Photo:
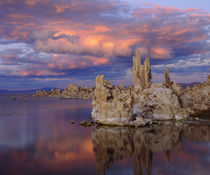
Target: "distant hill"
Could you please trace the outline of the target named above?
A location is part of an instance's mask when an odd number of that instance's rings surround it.
[[[48,92],[52,91],[51,90],[51,89],[55,89],[57,88],[51,88],[48,87],[44,88],[33,89],[23,90],[14,90],[0,89],[0,93],[32,93],[32,94],[36,92],[38,90],[44,90]],[[65,89],[61,89],[62,91]]]
[[[48,92],[52,91],[50,90],[53,89],[57,89],[55,88],[50,87],[46,87],[44,88],[31,89],[25,90],[14,90],[0,89],[0,93],[29,93],[33,94],[38,90],[44,90]],[[191,87],[195,85],[195,84],[199,84],[199,82],[194,82],[190,83],[177,83],[181,85],[181,87],[186,88],[188,87],[186,86],[190,86]],[[62,91],[65,89],[61,89]]]
[[[177,83],[180,84],[181,87],[186,88],[187,88],[187,86],[191,87],[195,85],[196,84],[201,84],[198,82],[194,82],[190,83]]]

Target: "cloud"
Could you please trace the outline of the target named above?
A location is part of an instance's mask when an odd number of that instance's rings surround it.
[[[210,39],[209,35],[210,31],[210,15],[197,9],[180,9],[172,7],[164,7],[154,4],[145,3],[134,6],[124,1],[106,0],[94,1],[96,0],[72,0],[68,1],[64,0],[43,1],[39,0],[21,0],[19,1],[1,1],[0,8],[1,13],[0,20],[0,68],[1,66],[0,76],[20,77],[55,78],[76,77],[81,80],[93,80],[97,74],[104,74],[108,79],[112,79],[117,83],[116,79],[129,80],[129,71],[132,64],[132,57],[136,49],[139,50],[143,58],[147,57],[151,58],[152,70],[156,74],[163,73],[166,65],[170,67],[170,71],[178,75],[184,74],[191,75],[193,72],[205,74],[209,72],[209,61]]]
[[[24,1],[25,6],[21,6],[22,1],[16,4],[22,11],[16,9],[8,11],[2,19],[6,25],[0,25],[0,29],[4,32],[3,38],[9,38],[33,43],[36,50],[48,53],[71,54],[78,54],[103,57],[114,57],[123,56],[127,57],[133,54],[135,49],[143,50],[142,56],[158,59],[168,59],[178,55],[176,53],[190,55],[193,53],[199,53],[207,51],[210,49],[209,43],[206,42],[209,38],[207,25],[208,26],[210,22],[209,15],[196,9],[186,9],[182,10],[177,8],[169,7],[163,7],[156,5],[147,4],[134,9],[121,2],[116,3],[113,1],[87,1],[81,0],[77,1],[74,0],[70,1],[54,1],[50,3],[38,1]],[[47,11],[42,13],[43,17],[40,17],[40,12],[47,6]],[[111,18],[105,14],[114,14],[117,18]],[[125,18],[127,11],[131,14],[129,19]],[[7,3],[1,8],[11,8]],[[198,43],[200,47],[198,51],[197,47]],[[36,6],[36,8],[31,8],[31,6]],[[11,27],[15,30],[10,30]],[[30,12],[28,8],[32,9]]]
[[[73,69],[78,70],[97,66],[99,67],[101,66],[110,64],[108,58],[88,56],[83,55],[77,56],[78,55],[60,54],[45,54],[41,52],[39,53],[34,52],[30,52],[30,48],[24,47],[21,49],[6,49],[0,53],[0,64],[2,68],[3,69],[7,69],[7,71],[3,73],[5,74],[0,73],[0,75],[15,76],[33,77],[38,76],[38,77],[43,76],[51,76],[49,77],[67,75],[69,71]],[[80,61],[77,60],[79,59]]]
[[[206,81],[207,77],[209,74],[205,72],[204,73],[200,73],[199,71],[199,73],[195,72],[196,73],[189,74],[179,73],[181,74],[174,73],[170,73],[170,75],[171,81],[175,80],[179,83],[184,83],[201,82]],[[153,78],[152,76],[152,81],[155,83],[164,82],[164,74],[162,73],[154,73],[152,74]]]
[[[200,67],[202,71],[205,71],[210,73],[210,53],[205,53],[207,54],[194,54],[187,57],[177,57],[179,58],[172,60],[170,63],[170,61],[167,63],[155,65],[152,66],[153,68],[158,70],[163,69],[165,69],[166,66],[173,70],[177,70],[181,72],[185,71],[184,72],[186,73],[187,69],[190,73],[191,72],[190,70],[194,68],[195,70],[193,71],[198,71],[198,70]]]
[[[17,71],[19,72],[14,71],[13,70],[12,75],[19,76],[52,76],[65,75],[65,73],[63,72],[59,73],[51,72],[53,71],[41,70],[33,70],[35,71],[31,70],[26,70],[28,71],[21,70],[23,71]]]

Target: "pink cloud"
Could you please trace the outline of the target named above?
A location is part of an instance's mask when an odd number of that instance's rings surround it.
[[[56,73],[51,71],[45,70],[33,70],[29,71],[27,70],[23,70],[19,72],[14,72],[13,74],[17,76],[52,76],[65,75],[65,73],[61,72],[63,73]]]
[[[80,56],[80,61],[78,61],[79,58],[74,56],[64,55],[58,54],[54,54],[51,59],[47,65],[48,68],[51,69],[59,69],[57,70],[70,69],[83,68],[93,66],[97,66],[107,64],[109,64],[109,60],[108,58],[104,58],[88,56]]]
[[[43,60],[39,60],[34,64],[35,58],[31,59],[30,55],[21,62],[27,62],[24,66],[20,66],[20,70],[14,72],[18,75],[27,76],[64,75],[63,70],[78,69],[94,66],[107,65],[111,63],[113,58],[127,57],[129,59],[137,48],[143,56],[158,59],[169,59],[174,58],[177,54],[189,55],[209,52],[210,47],[208,42],[209,38],[207,26],[210,24],[209,14],[203,13],[197,9],[180,9],[172,7],[162,7],[154,4],[142,3],[146,6],[136,8],[132,13],[127,14],[129,8],[117,3],[105,1],[87,1],[83,0],[63,1],[53,1],[27,0],[15,1],[2,2],[0,8],[5,8],[7,12],[4,17],[0,17],[2,20],[0,27],[1,37],[5,39],[13,39],[19,42],[26,43],[33,47],[37,55],[44,52],[47,56]],[[18,62],[18,58],[8,54],[3,60],[9,62]],[[26,59],[34,63],[28,63]],[[129,16],[128,20],[126,15]]]
[[[171,57],[172,53],[172,50],[169,48],[154,47],[150,49],[152,59],[153,58],[161,58],[159,59],[163,58],[167,58],[166,59]]]
[[[94,66],[97,66],[105,64],[109,64],[109,59],[107,58],[99,58],[88,56],[86,56],[85,59],[90,60]]]
[[[148,57],[160,59],[166,59],[173,57],[175,48],[185,48],[184,43],[204,41],[208,38],[208,34],[199,25],[201,17],[195,17],[191,18],[190,14],[197,11],[197,9],[189,9],[181,10],[176,8],[155,6],[151,8],[139,8],[134,11],[134,18],[138,21],[134,24],[124,24],[120,25],[120,30],[118,30],[119,26],[116,24],[111,25],[106,24],[102,25],[93,24],[73,23],[71,21],[71,27],[62,24],[63,28],[59,27],[59,22],[54,24],[54,29],[57,31],[54,36],[59,37],[63,35],[76,36],[79,38],[77,42],[73,42],[65,38],[54,39],[49,37],[47,40],[40,40],[37,38],[35,42],[35,48],[39,51],[43,51],[49,53],[53,53],[86,54],[91,56],[102,57],[130,56],[136,48],[137,49],[144,50],[142,54]],[[207,25],[209,19],[205,19],[203,26]],[[203,52],[201,48],[198,52],[198,53]],[[169,18],[164,15],[170,14]],[[183,21],[188,21],[187,23],[183,23]],[[181,18],[180,15],[184,15]],[[192,50],[191,53],[195,53]]]

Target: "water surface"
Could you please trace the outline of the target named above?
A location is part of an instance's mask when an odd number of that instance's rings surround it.
[[[160,175],[164,174],[171,175],[210,175],[210,127],[206,126],[198,126],[178,124],[177,123],[166,126],[155,126],[147,128],[141,128],[137,129],[116,127],[112,128],[108,127],[86,127],[79,126],[79,122],[83,120],[90,120],[91,112],[91,100],[61,100],[53,98],[44,98],[46,99],[17,96],[16,100],[11,100],[11,95],[5,94],[0,94],[0,174],[3,175],[35,175],[42,174],[49,175],[60,174],[58,175],[71,174],[77,175],[86,174],[114,174],[129,175],[134,174],[139,175],[143,174]],[[74,125],[69,124],[72,120],[76,121]]]

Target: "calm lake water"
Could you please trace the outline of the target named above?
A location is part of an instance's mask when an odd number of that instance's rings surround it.
[[[0,175],[42,175],[97,175],[95,174],[120,175],[183,175],[210,175],[210,126],[198,126],[177,124],[166,126],[156,126],[145,128],[134,129],[130,128],[117,128],[101,127],[97,128],[80,126],[79,122],[83,120],[90,120],[91,112],[91,101],[77,100],[60,100],[53,98],[49,98],[42,100],[39,98],[34,99],[29,97],[15,96],[17,100],[11,100],[11,95],[0,94]],[[74,125],[69,124],[72,120],[76,121]]]

